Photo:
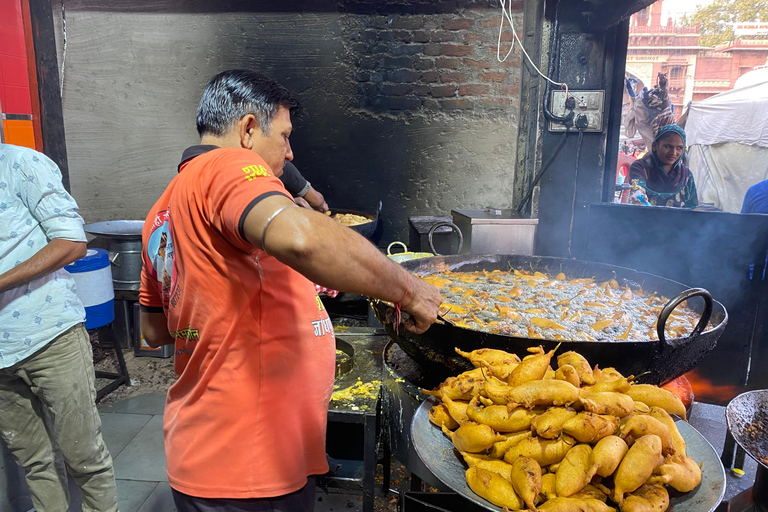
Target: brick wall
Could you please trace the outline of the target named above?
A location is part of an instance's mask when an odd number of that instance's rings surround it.
[[[349,57],[345,60],[355,67],[351,75],[357,83],[355,100],[359,108],[378,114],[385,113],[397,116],[408,114],[427,115],[443,111],[469,110],[478,112],[506,110],[519,105],[520,52],[518,46],[504,63],[497,60],[497,49],[501,12],[498,0],[427,2],[414,1],[401,3],[349,0],[342,5],[345,12],[342,22],[346,35],[343,42]],[[513,17],[519,37],[522,26],[522,1],[513,2]],[[501,56],[506,55],[512,40],[512,33],[507,23],[502,37]]]

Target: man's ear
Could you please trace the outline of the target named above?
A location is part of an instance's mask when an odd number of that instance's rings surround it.
[[[253,149],[255,140],[261,133],[259,124],[253,114],[248,114],[242,118],[238,124],[238,127],[241,145],[244,149]]]

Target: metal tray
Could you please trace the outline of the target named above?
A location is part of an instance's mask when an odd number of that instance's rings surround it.
[[[108,238],[135,238],[140,240],[141,238],[144,221],[140,220],[115,220],[113,221],[105,221],[92,223],[84,225],[84,231],[94,235],[101,236]]]
[[[467,499],[491,511],[502,512],[501,508],[494,505],[474,493],[466,483],[465,472],[467,468],[464,464],[459,453],[453,449],[452,442],[434,425],[429,421],[428,412],[438,401],[431,397],[419,406],[413,418],[411,429],[413,445],[418,455],[430,472],[447,486]],[[687,445],[686,451],[689,456],[702,465],[703,476],[700,486],[688,493],[682,494],[671,491],[669,512],[713,512],[723,499],[726,484],[725,472],[718,455],[706,438],[683,420],[675,420],[678,428]]]

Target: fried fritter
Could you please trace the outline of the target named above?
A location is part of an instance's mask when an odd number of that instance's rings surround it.
[[[675,453],[675,449],[672,442],[672,438],[668,427],[662,422],[650,415],[632,415],[621,428],[621,437],[626,440],[628,436],[632,436],[632,438],[637,439],[648,434],[655,434],[662,440],[662,454],[666,456]]]
[[[489,455],[493,458],[502,459],[508,450],[521,441],[532,437],[532,432],[527,431],[508,434],[505,440],[496,442],[491,448]]]
[[[487,425],[468,422],[459,427],[456,431],[452,432],[443,426],[442,430],[452,441],[456,449],[460,452],[478,453],[492,447],[495,442],[506,439],[505,437],[493,431],[491,427]]]
[[[557,468],[556,477],[556,492],[559,497],[568,497],[580,491],[589,483],[590,479],[587,475],[587,471],[590,466],[590,455],[593,448],[587,444],[578,444],[569,451]]]
[[[677,490],[681,492],[688,492],[694,489],[701,483],[702,475],[701,469],[697,463],[687,455],[675,455],[667,457],[665,461],[657,470],[662,476],[651,478],[651,482],[665,483]]]
[[[444,426],[450,430],[454,430],[459,427],[459,425],[450,414],[447,407],[443,402],[434,406],[428,411],[428,415],[431,422],[439,427]]]
[[[535,412],[521,407],[515,408],[511,408],[507,405],[497,405],[483,406],[480,402],[479,396],[475,396],[469,404],[467,410],[467,414],[470,420],[480,423],[488,425],[497,432],[515,432],[527,429],[531,426],[531,421],[538,415]]]
[[[600,415],[588,412],[580,412],[574,417],[570,419],[563,424],[562,430],[582,443],[594,443],[605,437],[616,433],[619,426],[619,418],[607,415]]]
[[[595,383],[611,381],[625,377],[613,367],[609,367],[604,369],[600,369],[596,366],[593,373],[595,379]]]
[[[492,458],[488,456],[466,452],[462,452],[463,459],[469,467],[475,467],[496,473],[511,482],[512,466],[504,461]]]
[[[526,408],[532,408],[539,405],[549,406],[550,405],[569,405],[579,399],[579,389],[565,381],[552,379],[546,380],[529,381],[512,388],[509,393],[509,401],[516,403]]]
[[[520,456],[512,462],[512,471],[511,480],[513,487],[518,495],[530,509],[535,509],[535,500],[542,488],[542,482],[541,467],[534,459],[524,456]]]
[[[587,391],[591,393],[604,392],[614,392],[625,393],[631,386],[630,382],[625,377],[619,377],[609,380],[605,380],[584,388]]]
[[[624,440],[617,436],[611,435],[603,438],[594,446],[590,455],[590,466],[587,475],[590,480],[596,474],[601,477],[607,477],[614,473],[617,468],[628,451],[628,447]]]
[[[589,499],[562,497],[556,497],[547,501],[538,507],[538,511],[551,512],[616,512],[616,509],[597,499]]]
[[[501,350],[486,348],[477,349],[470,352],[464,352],[456,346],[455,350],[458,354],[467,359],[476,367],[487,367],[492,365],[514,363],[520,363],[520,358],[516,355]]]
[[[633,398],[633,400],[642,402],[651,407],[661,407],[670,414],[675,414],[686,420],[686,410],[684,405],[680,399],[668,390],[655,386],[647,384],[633,384],[626,393]]]
[[[624,393],[604,391],[600,392],[582,391],[580,400],[583,405],[585,410],[597,414],[615,416],[621,418],[633,412],[635,408],[633,399]]]
[[[562,425],[577,414],[574,410],[562,407],[551,407],[544,413],[532,419],[531,424],[531,428],[539,436],[548,439],[554,439],[560,436],[562,429]]]
[[[452,400],[448,398],[443,398],[442,401],[451,417],[460,425],[466,424],[469,420],[467,413],[468,403],[467,401]]]
[[[686,455],[686,444],[675,423],[674,419],[663,409],[659,407],[652,407],[650,410],[650,415],[665,424],[668,428],[671,436],[672,444],[674,446],[676,455]]]
[[[587,360],[581,355],[573,351],[568,351],[558,356],[557,359],[558,367],[562,367],[566,365],[572,366],[577,372],[582,383],[587,385],[591,385],[595,384],[595,380],[592,369]]]
[[[510,510],[520,510],[525,506],[522,500],[519,498],[510,482],[498,474],[476,467],[470,467],[465,474],[467,482],[472,491],[495,505],[502,507],[506,507]]]
[[[524,357],[519,365],[512,371],[507,383],[511,386],[517,386],[526,382],[543,379],[556,349],[546,353],[540,345],[539,347],[527,349],[533,354]]]
[[[571,366],[566,364],[567,365],[560,366],[555,373],[555,379],[567,381],[576,387],[580,387],[581,383],[579,375],[576,369]]]
[[[543,475],[542,476],[542,488],[540,494],[545,499],[549,499],[557,497],[556,490],[556,473],[548,473]]]
[[[507,451],[504,456],[505,462],[512,463],[519,456],[524,456],[529,457],[535,460],[543,467],[560,462],[564,458],[566,454],[576,443],[572,437],[565,435],[556,440],[546,440],[536,437],[522,440]]]
[[[613,500],[621,506],[625,493],[633,492],[648,481],[654,471],[663,461],[661,440],[658,436],[651,434],[639,438],[628,451],[618,468],[614,477],[614,493]]]
[[[605,503],[607,500],[607,495],[601,490],[596,486],[591,484],[587,484],[582,490],[570,496],[571,498],[592,499],[597,499]]]
[[[623,512],[665,512],[669,506],[669,495],[665,487],[660,484],[647,484],[642,486],[634,492],[626,496],[621,508]]]

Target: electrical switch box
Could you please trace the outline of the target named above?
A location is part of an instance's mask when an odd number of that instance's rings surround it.
[[[586,117],[586,121],[587,127],[583,130],[586,132],[601,132],[603,128],[604,98],[605,91],[601,90],[569,90],[569,95],[575,99],[574,117],[573,121],[574,125],[569,130],[576,131],[576,120],[580,115]],[[550,107],[550,111],[553,115],[563,117],[569,112],[566,108],[566,96],[565,91],[560,90],[551,92]],[[566,129],[565,125],[550,120],[549,131],[554,132],[564,132]]]

